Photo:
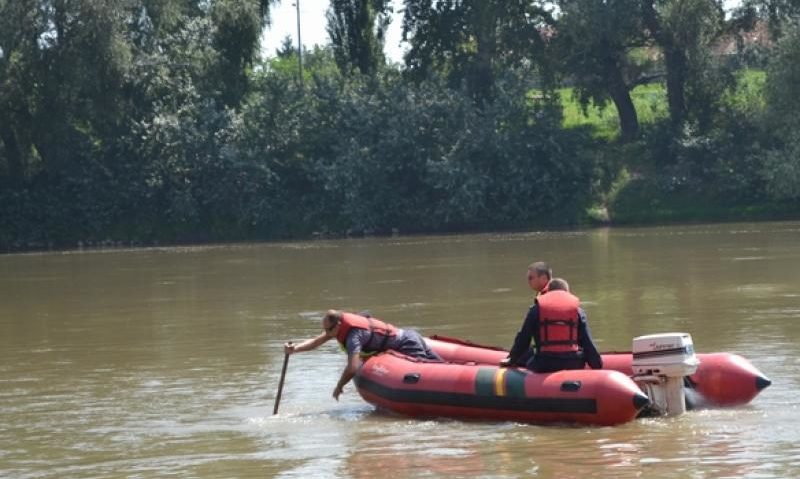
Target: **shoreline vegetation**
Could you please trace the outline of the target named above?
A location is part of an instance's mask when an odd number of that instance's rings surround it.
[[[75,245],[32,244],[16,249],[0,251],[0,255],[56,253],[69,254],[85,252],[118,252],[157,249],[223,248],[259,244],[266,244],[361,239],[412,238],[423,236],[487,235],[500,234],[550,233],[564,231],[582,231],[600,228],[643,228],[665,226],[689,226],[706,224],[717,225],[725,224],[800,221],[800,215],[788,209],[788,205],[762,205],[755,207],[727,210],[713,217],[693,216],[682,217],[676,216],[671,220],[640,222],[636,221],[615,223],[603,220],[596,220],[589,218],[586,222],[563,226],[555,226],[526,229],[444,231],[405,233],[396,229],[388,231],[367,230],[325,234],[316,232],[306,237],[271,239],[258,238],[205,240],[196,240],[188,239],[173,241],[104,240],[95,242],[89,241],[78,241]]]
[[[557,13],[535,2],[523,2],[525,11],[500,1],[429,2],[407,0],[402,19],[409,50],[403,64],[386,64],[381,33],[390,18],[387,2],[332,2],[328,13],[330,44],[299,52],[288,39],[275,53],[262,58],[257,43],[269,20],[270,0],[200,3],[166,0],[159,9],[142,0],[65,3],[0,1],[0,253],[97,247],[128,247],[398,235],[469,233],[708,222],[800,219],[800,7],[763,8],[757,1],[723,12],[714,0],[560,2]]]
[[[584,212],[561,222],[533,223],[527,229],[524,224],[517,227],[494,229],[477,227],[461,229],[449,229],[411,230],[410,235],[439,234],[473,234],[501,232],[548,231],[576,228],[580,229],[604,226],[617,227],[642,227],[664,225],[753,221],[800,220],[800,206],[796,200],[759,199],[754,201],[738,198],[731,200],[696,193],[661,191],[640,175],[633,177],[623,168],[600,197],[605,203],[594,203],[586,208]],[[227,237],[206,232],[186,237],[171,237],[173,233],[169,233],[160,238],[86,238],[63,242],[56,237],[46,241],[21,242],[4,238],[0,254],[34,252],[100,250],[123,250],[131,248],[176,247],[280,241],[405,236],[410,234],[396,227],[380,228],[365,227],[361,229],[352,228],[339,231],[314,231],[284,236]],[[619,129],[613,104],[600,109],[591,105],[585,112],[575,99],[570,88],[560,89],[559,96],[564,113],[563,124],[565,129],[588,129],[592,137],[601,139],[607,149],[603,154],[615,154],[618,150]],[[640,110],[649,110],[652,114],[642,121],[643,125],[656,124],[666,118],[666,93],[662,85],[652,84],[638,87],[632,93],[634,100]],[[761,97],[765,72],[757,70],[744,70],[739,77],[747,92]]]

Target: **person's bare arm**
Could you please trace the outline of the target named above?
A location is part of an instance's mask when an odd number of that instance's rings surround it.
[[[317,337],[305,340],[298,344],[286,343],[284,345],[284,350],[286,354],[290,354],[312,350],[327,342],[331,337],[324,332],[317,336]]]
[[[361,362],[360,358],[358,354],[349,354],[347,365],[343,371],[335,389],[332,395],[334,399],[338,400],[339,396],[342,394],[344,386],[354,377],[360,366]]]

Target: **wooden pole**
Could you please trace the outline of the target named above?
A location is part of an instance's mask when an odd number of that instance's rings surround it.
[[[277,414],[282,393],[289,357],[290,355],[286,352],[284,359],[282,370],[279,383],[278,389],[274,406],[273,415]]]

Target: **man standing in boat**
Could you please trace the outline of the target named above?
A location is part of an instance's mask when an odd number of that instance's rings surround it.
[[[592,340],[584,310],[580,306],[579,299],[570,293],[568,282],[559,278],[553,278],[539,293],[534,304],[529,310],[521,329],[517,334],[509,356],[501,362],[501,366],[523,366],[536,372],[550,372],[568,369],[584,369],[586,362],[594,369],[602,369],[602,359]],[[530,279],[531,273],[529,268],[529,283],[534,291],[536,283]],[[531,355],[531,339],[536,348]]]
[[[337,401],[343,391],[343,387],[354,377],[361,363],[361,359],[383,351],[392,350],[408,356],[432,360],[441,361],[440,357],[428,347],[419,332],[408,329],[401,329],[377,319],[352,313],[329,310],[322,320],[322,333],[314,338],[308,339],[296,345],[289,343],[284,344],[285,353],[289,354],[312,350],[332,339],[336,339],[347,354],[347,364],[332,395]]]

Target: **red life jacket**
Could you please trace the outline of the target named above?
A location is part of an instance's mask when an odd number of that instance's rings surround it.
[[[342,347],[346,347],[346,341],[349,331],[354,328],[370,331],[370,338],[364,345],[368,344],[375,334],[382,336],[383,340],[379,350],[383,350],[384,347],[389,338],[397,335],[397,327],[374,318],[369,318],[351,313],[342,312],[342,317],[337,334],[337,340]]]
[[[579,299],[567,291],[559,290],[553,290],[539,296],[535,299],[539,307],[539,337],[538,352],[560,353],[569,352],[576,352],[580,350],[578,341]]]

